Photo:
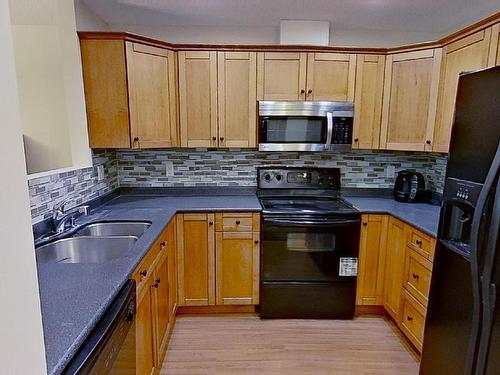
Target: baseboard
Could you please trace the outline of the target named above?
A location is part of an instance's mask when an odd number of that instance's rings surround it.
[[[177,309],[177,315],[198,314],[223,314],[246,313],[256,313],[256,305],[223,305],[221,306],[179,306]]]
[[[364,315],[373,315],[386,316],[388,315],[386,311],[383,306],[379,305],[356,305],[355,310],[355,316]]]

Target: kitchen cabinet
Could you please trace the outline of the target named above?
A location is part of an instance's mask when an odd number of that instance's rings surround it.
[[[88,125],[89,141],[91,148],[143,148],[174,147],[178,145],[177,123],[176,62],[174,51],[122,40],[104,39],[80,39]]]
[[[382,100],[384,85],[385,56],[381,55],[358,55],[356,66],[356,80],[354,100],[354,107],[353,140],[352,147],[355,149],[379,149],[382,105]]]
[[[257,94],[259,100],[314,100],[337,101],[353,101],[356,67],[356,54],[330,53],[275,52],[262,52],[257,54]]]
[[[177,240],[178,262],[178,294],[179,306],[200,306],[215,305],[215,239],[214,214],[200,213],[187,213],[177,215]]]
[[[500,23],[498,23],[492,26],[492,32],[490,52],[490,61],[489,65],[500,65]]]
[[[218,143],[219,147],[256,147],[256,128],[257,116],[256,87],[256,52],[218,52],[217,58],[218,66]]]
[[[217,51],[178,51],[179,79],[179,102],[180,112],[181,146],[186,147],[217,147],[218,143],[217,116]]]
[[[432,262],[431,262],[416,251],[408,247],[406,251],[405,270],[404,274],[403,287],[421,304],[425,307],[427,307],[430,285],[432,269]]]
[[[259,281],[260,217],[258,213],[218,213],[214,214],[200,213],[187,213],[177,216],[178,270],[178,297],[180,306],[242,305],[253,305],[258,304]]]
[[[438,115],[436,119],[436,125],[434,133],[434,140],[433,151],[440,152],[448,152],[453,121],[459,73],[484,68],[488,65],[490,42],[492,32],[491,27],[473,34],[449,44],[443,48],[443,59],[441,71],[441,80],[439,90]]]
[[[174,219],[168,226],[166,230],[166,247],[169,254],[168,261],[168,269],[169,291],[169,313],[170,317],[169,322],[170,326],[170,330],[172,330],[175,319],[178,302],[178,297],[177,292],[178,288],[177,273],[177,248],[176,225],[176,220]]]
[[[148,287],[144,288],[142,293],[137,295],[136,322],[136,374],[151,374],[155,372],[156,367],[155,337],[155,333],[153,305],[153,293],[152,289],[153,277],[153,273],[150,276],[144,279],[144,282],[148,284]]]
[[[388,223],[386,254],[386,261],[384,287],[384,291],[383,304],[386,310],[393,319],[398,321],[404,272],[406,241],[406,237],[405,224],[391,216]]]
[[[181,141],[182,147],[256,147],[256,53],[250,52],[183,51],[179,51],[179,86]]]
[[[385,274],[386,248],[387,231],[389,218],[387,215],[362,215],[361,223],[362,222],[360,238],[359,261],[359,265],[357,285],[356,302],[357,305],[383,305],[384,278]]]
[[[404,290],[402,296],[402,300],[401,313],[398,322],[398,326],[419,352],[422,352],[426,314],[426,310],[411,294]]]
[[[439,48],[388,55],[386,60],[380,142],[380,149],[397,150],[431,151],[436,112],[439,79],[442,50]]]
[[[161,365],[161,360],[168,343],[168,332],[170,315],[169,306],[169,292],[169,272],[168,261],[170,256],[167,252],[166,245],[162,245],[163,249],[162,248],[163,253],[159,255],[159,258],[154,270],[154,276],[152,285],[153,289],[154,305],[154,310],[155,340],[156,363]]]

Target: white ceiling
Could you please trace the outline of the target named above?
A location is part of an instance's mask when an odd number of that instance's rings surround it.
[[[500,7],[500,0],[82,0],[90,9],[110,25],[141,25],[151,27],[201,27],[278,27],[280,19],[326,20],[331,22],[332,34],[352,30],[358,33],[362,32],[369,36],[371,32],[418,33],[423,35],[444,36],[499,11]]]

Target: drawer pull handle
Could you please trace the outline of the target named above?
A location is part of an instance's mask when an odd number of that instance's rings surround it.
[[[422,241],[420,240],[416,240],[416,245],[420,247],[422,246]]]
[[[419,279],[419,275],[414,273],[413,272],[412,277],[415,279]]]
[[[411,316],[407,316],[407,320],[409,321],[413,321],[413,317]]]
[[[239,225],[241,223],[238,219],[235,223],[237,224],[235,225]]]
[[[160,250],[164,250],[166,247],[166,241],[162,241],[161,243],[160,241]]]
[[[153,287],[158,288],[160,283],[160,279],[159,278],[154,281]]]

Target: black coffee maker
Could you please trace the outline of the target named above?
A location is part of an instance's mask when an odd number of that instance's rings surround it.
[[[394,196],[397,201],[401,202],[405,202],[414,203],[419,201],[423,194],[425,189],[425,181],[423,175],[420,173],[407,170],[399,171],[394,186]]]

